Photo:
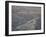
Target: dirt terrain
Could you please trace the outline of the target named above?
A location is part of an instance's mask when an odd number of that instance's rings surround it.
[[[12,31],[25,30],[37,30],[41,29],[41,8],[39,7],[31,7],[19,6],[12,6]]]

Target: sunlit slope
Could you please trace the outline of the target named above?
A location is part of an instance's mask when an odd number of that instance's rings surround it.
[[[36,17],[38,18],[35,18],[29,21],[26,21],[28,22],[24,24],[16,27],[16,29],[21,30],[35,30],[37,21],[40,17]]]

